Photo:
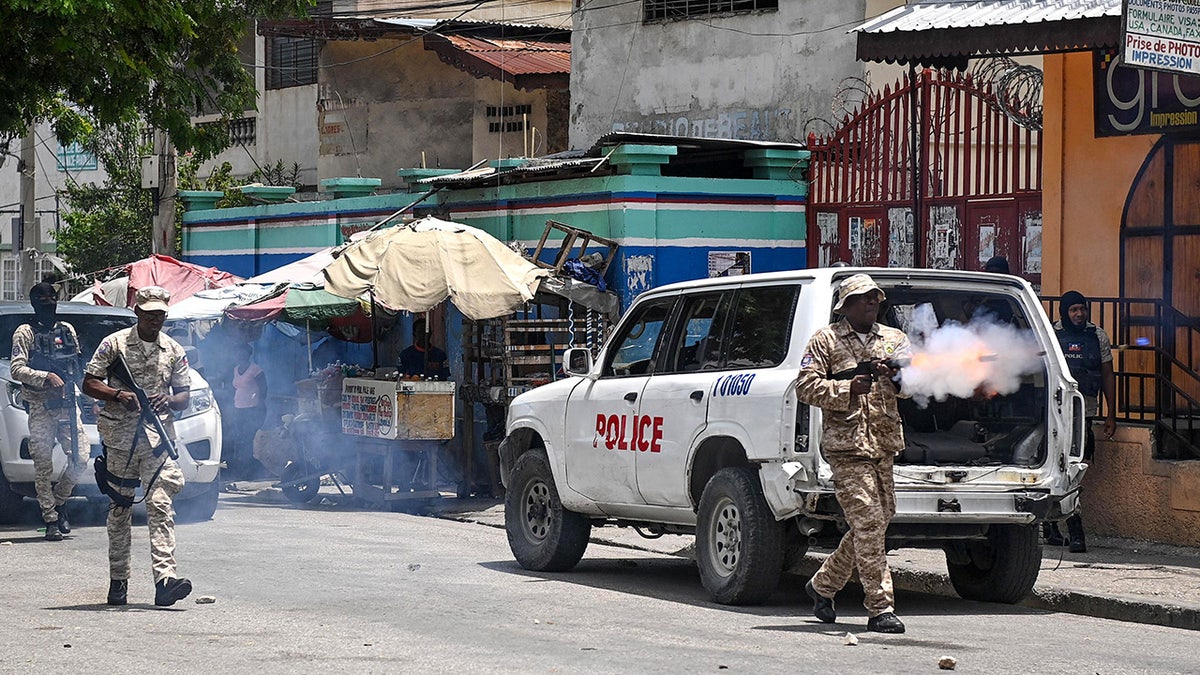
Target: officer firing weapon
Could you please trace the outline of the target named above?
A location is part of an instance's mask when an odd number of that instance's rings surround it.
[[[831,375],[829,379],[838,380],[851,380],[860,375],[866,375],[874,382],[877,378],[877,366],[882,363],[890,368],[897,369],[907,367],[911,364],[911,358],[894,358],[890,359],[872,359],[860,361],[856,367],[837,372]]]
[[[108,368],[109,375],[123,382],[135,394],[141,409],[141,419],[148,423],[159,434],[160,444],[152,450],[155,456],[160,456],[165,449],[171,459],[178,459],[179,455],[175,447],[153,407],[145,390],[135,380],[121,352],[117,351],[116,358]]]

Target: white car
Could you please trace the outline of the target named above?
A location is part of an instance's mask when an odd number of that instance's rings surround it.
[[[185,479],[185,488],[175,499],[176,516],[182,520],[209,520],[216,509],[220,491],[219,475],[222,443],[220,412],[205,380],[192,369],[190,407],[176,413],[175,425],[179,463]],[[0,523],[12,523],[18,518],[24,497],[34,497],[34,465],[28,449],[28,418],[21,395],[21,385],[11,377],[11,339],[16,327],[33,319],[29,303],[0,302],[0,375],[4,388],[4,399],[0,403]],[[136,316],[131,310],[66,302],[58,304],[59,318],[72,324],[77,331],[85,364],[103,338],[113,332],[136,323]],[[92,398],[79,394],[84,428],[94,457],[101,453],[100,439],[95,424],[97,411]],[[87,469],[72,494],[103,501],[108,499],[99,492],[90,461]],[[66,465],[66,454],[56,449],[54,456],[54,480],[58,479]]]
[[[646,536],[694,533],[701,580],[717,603],[761,603],[774,590],[781,575],[811,544],[834,547],[846,528],[821,448],[822,410],[798,402],[795,386],[808,340],[817,329],[830,323],[836,285],[853,273],[868,272],[888,295],[878,320],[915,335],[990,339],[983,350],[972,342],[941,356],[966,359],[943,374],[951,383],[932,381],[933,360],[902,375],[905,388],[928,386],[927,396],[899,402],[907,446],[894,465],[897,513],[888,531],[888,547],[937,547],[945,551],[950,579],[961,597],[1015,603],[1032,590],[1041,562],[1040,523],[1065,519],[1078,509],[1078,490],[1083,474],[1084,415],[1082,401],[1041,304],[1028,283],[1015,276],[959,271],[831,268],[703,280],[667,286],[642,294],[625,315],[594,363],[587,349],[566,350],[563,369],[570,377],[530,390],[512,401],[499,454],[506,488],[506,525],[512,554],[524,568],[542,571],[569,571],[583,556],[592,525],[633,526]],[[920,343],[930,350],[947,346],[928,337]],[[960,387],[956,394],[938,395],[942,384]]]

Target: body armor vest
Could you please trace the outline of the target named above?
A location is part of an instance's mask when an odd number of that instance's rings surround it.
[[[1101,362],[1100,345],[1095,326],[1090,325],[1082,330],[1070,330],[1066,329],[1055,331],[1072,376],[1078,381],[1081,393],[1089,397],[1097,397],[1101,387]]]

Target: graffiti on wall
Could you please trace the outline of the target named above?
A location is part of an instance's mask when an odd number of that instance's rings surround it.
[[[792,109],[748,109],[725,111],[705,111],[680,115],[676,114],[648,116],[640,119],[614,122],[611,129],[615,132],[647,133],[691,137],[773,141],[778,140],[789,141],[795,139],[795,124]]]
[[[635,255],[626,259],[625,264],[627,284],[627,289],[632,296],[650,289],[653,281],[653,257],[648,255]]]

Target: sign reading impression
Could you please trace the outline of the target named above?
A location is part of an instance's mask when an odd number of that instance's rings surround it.
[[[1115,53],[1097,50],[1094,54],[1094,95],[1095,133],[1097,137],[1139,134],[1189,133],[1200,131],[1200,76],[1167,73],[1126,66]]]
[[[1124,28],[1123,59],[1128,66],[1180,73],[1200,74],[1200,0],[1124,0],[1123,23]]]

